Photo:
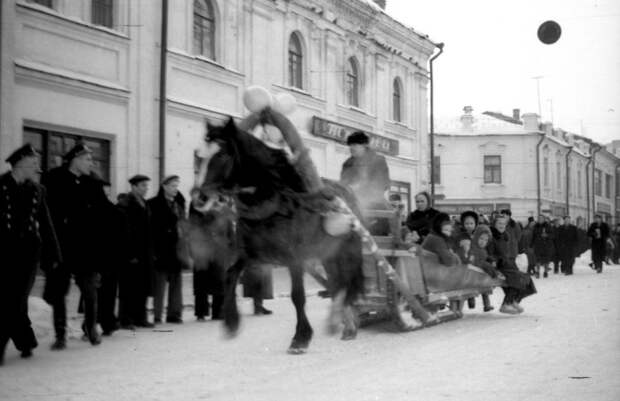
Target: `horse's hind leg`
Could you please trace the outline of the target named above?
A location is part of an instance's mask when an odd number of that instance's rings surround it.
[[[229,335],[234,336],[238,331],[240,320],[236,299],[236,288],[239,277],[245,265],[246,261],[245,259],[239,259],[236,263],[231,266],[226,272],[225,290],[224,299],[222,307],[222,310],[224,314],[224,323]]]
[[[354,340],[357,335],[357,331],[356,314],[353,307],[349,304],[345,304],[343,312],[343,316],[344,328],[342,335],[341,340]]]
[[[305,293],[303,281],[303,270],[302,266],[290,266],[289,268],[292,284],[291,297],[295,307],[297,316],[297,320],[296,331],[289,348],[288,352],[292,354],[298,354],[305,353],[308,347],[312,337],[313,331],[307,318],[305,311]]]

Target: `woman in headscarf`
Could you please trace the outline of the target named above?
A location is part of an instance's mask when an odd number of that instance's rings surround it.
[[[429,193],[424,191],[415,195],[416,210],[410,213],[406,221],[406,225],[408,228],[414,235],[416,243],[422,244],[426,236],[430,233],[433,220],[439,211],[431,207],[431,198]]]

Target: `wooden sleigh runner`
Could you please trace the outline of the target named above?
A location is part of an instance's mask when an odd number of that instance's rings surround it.
[[[494,288],[503,284],[502,280],[492,278],[482,270],[473,266],[448,267],[440,264],[436,255],[417,247],[414,253],[403,249],[395,238],[393,229],[390,236],[372,236],[378,248],[376,252],[386,259],[393,271],[380,264],[371,250],[365,250],[363,267],[365,295],[355,306],[357,316],[361,327],[383,321],[393,321],[399,331],[410,331],[461,318],[463,314],[463,307],[466,300],[485,294],[491,294]],[[389,218],[394,219],[394,213],[389,211],[366,211],[367,219]],[[397,224],[391,224],[392,228],[401,226]]]

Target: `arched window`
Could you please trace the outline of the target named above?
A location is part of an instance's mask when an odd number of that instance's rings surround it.
[[[288,49],[288,60],[289,86],[301,89],[303,89],[303,54],[300,40],[297,34],[293,33],[290,37]]]
[[[346,72],[346,95],[348,104],[352,106],[359,107],[359,77],[357,60],[353,57],[350,57],[347,63]]]
[[[402,94],[402,87],[399,79],[397,77],[393,83],[393,120],[397,122],[402,122],[402,100],[401,102]]]
[[[213,6],[210,0],[194,0],[193,38],[194,53],[202,55],[210,59],[215,60],[215,15]]]

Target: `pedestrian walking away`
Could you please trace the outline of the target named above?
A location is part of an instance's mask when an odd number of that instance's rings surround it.
[[[39,156],[31,145],[27,144],[12,153],[6,160],[11,166],[10,171],[0,175],[0,242],[3,250],[0,256],[0,263],[2,267],[0,274],[0,355],[0,366],[4,363],[5,348],[11,339],[23,358],[29,358],[38,344],[28,316],[28,297],[33,285],[37,268],[42,259],[48,262],[41,265],[44,269],[54,269],[61,260],[61,254],[47,205],[44,187],[36,183],[39,170]]]
[[[536,278],[540,278],[540,272],[541,266],[544,270],[543,277],[547,278],[549,269],[549,265],[552,260],[554,251],[552,229],[550,225],[546,220],[545,216],[540,215],[536,224],[534,225],[532,239],[532,245],[536,259],[535,274]]]
[[[594,218],[594,222],[590,226],[588,230],[588,235],[591,240],[591,252],[592,262],[597,273],[602,273],[604,259],[605,261],[607,244],[610,239],[610,232],[609,227],[602,219],[601,215],[597,214]]]
[[[557,234],[556,247],[558,255],[560,259],[560,264],[561,272],[566,275],[573,275],[573,267],[575,260],[578,243],[578,236],[577,227],[571,223],[571,216],[565,216],[563,223],[557,230]]]

